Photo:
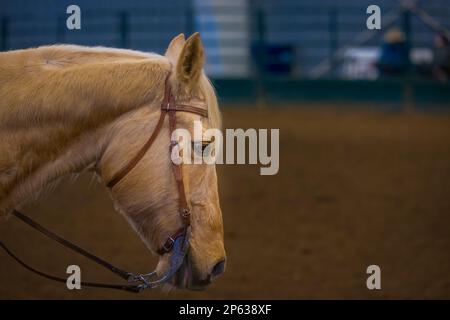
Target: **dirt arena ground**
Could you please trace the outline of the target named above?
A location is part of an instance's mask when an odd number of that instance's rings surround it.
[[[226,128],[280,128],[280,170],[277,176],[259,176],[259,166],[220,166],[219,171],[222,209],[224,213],[225,233],[228,262],[226,274],[204,292],[173,291],[169,293],[156,290],[137,295],[99,289],[86,289],[70,292],[62,285],[39,278],[20,267],[0,251],[0,298],[124,299],[149,299],[204,298],[219,299],[394,298],[450,298],[450,115],[382,113],[358,110],[346,111],[324,108],[316,110],[280,108],[266,110],[225,108],[224,119]],[[64,182],[53,193],[25,209],[38,221],[93,252],[126,269],[138,272],[150,271],[156,262],[122,217],[114,211],[104,188],[86,175],[77,180]],[[16,221],[0,222],[0,237],[28,262],[42,270],[63,275],[68,264],[82,265],[82,275],[85,280],[116,281],[115,277],[101,268],[75,255]],[[366,267],[373,264],[380,265],[382,273],[382,290],[370,291],[366,288]]]

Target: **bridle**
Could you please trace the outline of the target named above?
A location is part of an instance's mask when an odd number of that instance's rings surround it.
[[[169,268],[159,279],[151,281],[157,275],[155,271],[147,274],[136,274],[125,271],[117,267],[56,234],[17,210],[13,210],[12,215],[55,241],[102,266],[128,282],[124,284],[111,284],[92,282],[81,282],[81,286],[96,287],[123,290],[133,292],[139,292],[144,289],[156,287],[169,281],[181,266],[188,251],[191,208],[187,199],[183,175],[183,164],[177,164],[171,161],[171,165],[177,187],[178,197],[178,210],[183,226],[168,236],[162,246],[156,250],[159,255],[163,255],[172,252]],[[185,112],[194,114],[204,117],[208,117],[208,111],[202,108],[176,102],[170,82],[170,73],[166,77],[165,84],[164,97],[161,104],[160,117],[153,132],[147,141],[132,159],[110,179],[107,184],[108,188],[112,189],[129,174],[142,159],[151,147],[158,136],[164,124],[167,114],[169,119],[169,135],[170,139],[169,154],[172,154],[173,148],[178,145],[178,141],[171,139],[173,133],[177,128],[177,112]],[[30,266],[17,257],[1,240],[0,247],[17,262],[30,271],[48,279],[66,283],[66,279],[42,272]]]
[[[107,187],[111,189],[119,183],[140,161],[151,147],[162,128],[167,114],[169,118],[169,134],[170,139],[169,153],[171,154],[174,147],[178,145],[178,141],[171,139],[171,135],[177,128],[177,121],[176,112],[186,112],[196,114],[204,117],[208,117],[208,113],[206,109],[184,104],[177,103],[173,94],[170,82],[170,72],[165,81],[165,87],[164,98],[161,104],[161,111],[159,119],[155,128],[151,136],[143,146],[131,160],[120,170],[113,176],[107,184]],[[185,187],[183,177],[183,168],[181,164],[176,164],[171,160],[173,174],[176,180],[178,195],[178,205],[179,213],[183,223],[183,227],[178,230],[167,238],[165,242],[156,252],[161,255],[170,252],[173,245],[176,239],[186,234],[187,229],[190,225],[190,214],[191,210],[187,201]]]

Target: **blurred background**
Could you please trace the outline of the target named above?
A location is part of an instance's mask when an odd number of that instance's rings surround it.
[[[170,40],[179,33],[201,32],[207,55],[206,72],[215,85],[223,113],[225,128],[280,128],[280,172],[275,176],[260,176],[258,166],[218,166],[228,261],[227,273],[205,292],[164,292],[157,290],[138,295],[94,289],[70,292],[63,286],[41,279],[21,268],[2,253],[0,257],[0,298],[212,298],[216,299],[265,298],[279,299],[324,298],[450,298],[450,84],[450,2],[445,0],[411,1],[379,0],[315,0],[209,0],[130,0],[126,1],[0,0],[0,51],[60,43],[129,48],[163,54]],[[149,271],[155,262],[122,217],[115,213],[103,186],[84,175],[76,181],[66,180],[53,192],[27,208],[34,218],[117,265],[138,272]],[[0,224],[0,236],[23,258],[40,269],[63,275],[68,264],[80,264],[86,280],[114,280],[113,276],[87,261],[72,254],[12,220]],[[366,286],[366,267],[372,264],[380,265],[382,273],[382,290],[369,291]],[[81,30],[68,30],[66,9],[71,3],[81,7]],[[370,30],[366,27],[367,7],[374,4],[381,8],[381,30]]]

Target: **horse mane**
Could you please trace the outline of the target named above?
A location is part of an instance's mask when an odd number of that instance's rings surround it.
[[[143,105],[149,100],[150,88],[157,84],[163,85],[165,76],[170,69],[170,64],[165,57],[154,53],[147,53],[133,50],[99,47],[87,47],[75,45],[55,45],[0,53],[0,122],[0,129],[9,124],[21,124],[34,123],[38,120],[46,117],[45,112],[49,118],[56,113],[71,115],[76,105],[80,103],[80,97],[85,100],[90,99],[95,103],[108,104],[108,111],[115,117],[119,114]],[[207,101],[209,110],[211,127],[220,127],[221,119],[216,96],[214,89],[207,77],[203,74],[198,88]],[[90,106],[80,111],[79,117],[92,118],[95,105]]]
[[[115,117],[132,109],[136,108],[154,98],[148,95],[159,90],[149,90],[161,82],[170,67],[169,63],[161,56],[136,51],[104,48],[99,47],[93,48],[69,45],[56,45],[23,50],[0,53],[0,128],[7,126],[24,126],[53,120],[64,121],[89,119],[92,124],[103,121],[105,116]]]

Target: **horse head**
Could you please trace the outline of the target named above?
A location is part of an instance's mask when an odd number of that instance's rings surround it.
[[[158,131],[150,147],[133,166],[110,190],[116,209],[123,214],[145,243],[152,251],[157,252],[164,246],[168,237],[184,227],[179,214],[179,187],[173,173],[173,165],[169,147],[172,134],[167,117],[161,121],[161,108],[158,104],[146,106],[122,117],[112,126],[108,141],[97,167],[101,178],[106,182],[110,181],[118,171],[125,166],[140,149],[157,129]],[[223,238],[223,224],[219,200],[216,170],[214,164],[190,164],[183,166],[182,174],[183,190],[191,212],[191,221],[188,233],[190,246],[179,269],[171,280],[171,284],[179,288],[199,289],[205,287],[225,270],[225,254]],[[176,112],[177,127],[193,131],[195,120],[202,121],[203,130],[220,127],[220,114],[218,110],[217,101],[213,88],[203,71],[204,61],[204,49],[198,33],[185,40],[184,35],[176,36],[170,44],[162,61],[168,65],[167,83],[177,103],[205,110],[209,114],[205,119],[196,113]],[[160,257],[156,272],[162,275],[169,269],[176,252],[160,252]],[[164,98],[164,88],[160,93],[159,104]],[[204,145],[212,142],[203,140]]]

